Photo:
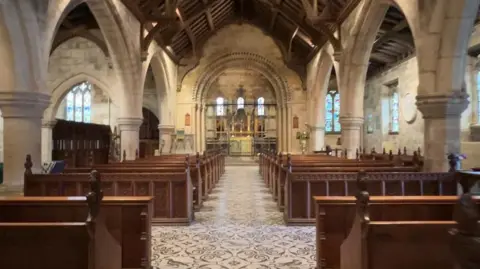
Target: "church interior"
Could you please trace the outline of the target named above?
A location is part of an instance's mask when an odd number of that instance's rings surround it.
[[[291,269],[480,268],[480,183],[480,64],[480,0],[122,0],[0,0],[0,58],[3,64],[0,82],[0,269],[115,269],[150,268],[258,269],[265,268]]]

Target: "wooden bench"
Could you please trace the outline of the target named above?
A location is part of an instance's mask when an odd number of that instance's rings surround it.
[[[121,207],[114,210],[106,210],[102,203],[103,195],[98,181],[92,181],[91,190],[86,197],[75,197],[70,201],[64,198],[58,198],[53,201],[46,201],[42,198],[27,198],[23,197],[15,198],[1,198],[0,215],[0,252],[3,256],[0,260],[0,268],[23,269],[31,268],[50,269],[72,268],[85,269],[101,269],[138,268],[147,266],[150,261],[149,227],[148,220],[148,201],[142,205],[147,205],[145,214],[121,216],[129,212],[123,212]],[[133,217],[130,221],[143,218],[143,225],[132,227],[123,227],[118,224]],[[123,247],[129,243],[133,253],[127,253]],[[134,263],[124,257],[133,258],[138,258]],[[137,253],[142,253],[141,257],[135,257]]]
[[[480,220],[478,206],[478,202],[468,193],[461,195],[450,220],[417,220],[413,219],[398,221],[393,220],[381,221],[370,216],[369,194],[365,192],[357,197],[357,201],[355,217],[348,236],[343,242],[340,248],[340,269],[359,269],[363,268],[376,269],[390,268],[394,269],[413,268],[437,268],[441,269],[462,268],[480,268]]]
[[[183,173],[112,173],[96,174],[100,179],[105,195],[110,196],[150,196],[154,197],[153,204],[153,214],[152,223],[156,224],[171,225],[188,225],[193,221],[194,217],[192,197],[193,195],[192,187],[188,167]],[[89,190],[89,178],[92,174],[83,173],[61,174],[31,174],[31,162],[27,159],[24,183],[24,196],[84,196]]]
[[[340,268],[340,246],[350,232],[356,213],[356,198],[353,196],[314,196],[316,207],[316,218],[317,268]],[[458,196],[371,196],[368,203],[369,209],[369,216],[371,220],[380,221],[451,221],[455,205],[458,200]],[[366,194],[367,182],[363,182],[357,189]],[[464,189],[469,189],[473,181],[468,182],[468,177]],[[475,201],[480,206],[480,197],[476,197]],[[456,174],[457,181],[462,175],[463,174]]]
[[[286,185],[284,216],[285,223],[288,225],[313,225],[315,222],[315,217],[314,196],[353,196],[358,192],[357,179],[365,177],[365,173],[362,172],[358,173],[333,173],[327,174],[321,173],[317,174],[307,173],[289,173]],[[387,173],[376,172],[372,173],[368,173],[367,189],[372,195],[381,196],[427,196],[450,195],[456,195],[457,191],[457,184],[452,173]]]

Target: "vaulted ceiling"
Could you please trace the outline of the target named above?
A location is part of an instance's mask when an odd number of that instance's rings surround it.
[[[145,27],[158,44],[166,49],[173,60],[178,63],[185,58],[196,58],[200,57],[202,46],[214,33],[229,23],[250,23],[257,26],[273,37],[282,50],[286,62],[304,64],[309,61],[317,50],[324,44],[337,28],[348,16],[360,1],[356,0],[181,0],[121,0]],[[143,41],[144,48],[148,47],[150,40],[148,36]]]

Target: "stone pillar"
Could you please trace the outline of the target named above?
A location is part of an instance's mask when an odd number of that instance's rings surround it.
[[[194,129],[195,152],[200,152],[199,132],[199,128],[200,124],[199,125],[200,113],[200,109],[199,111],[200,106],[199,104],[195,104],[195,110]]]
[[[283,129],[285,124],[284,123],[284,110],[282,105],[279,105],[278,108],[277,127],[276,125],[277,131],[277,142],[279,146],[278,152],[286,152],[284,140],[285,139]]]
[[[4,156],[3,187],[6,191],[19,192],[23,191],[24,177],[25,170],[24,165],[27,154],[30,154],[33,165],[32,170],[35,174],[41,171],[41,164],[42,121],[43,113],[50,103],[50,96],[44,94],[33,92],[0,92],[0,107],[4,121]]]
[[[424,120],[424,169],[428,172],[446,172],[449,168],[447,157],[448,153],[461,153],[460,132],[460,120],[462,112],[467,108],[469,103],[467,94],[463,92],[459,92],[449,96],[445,95],[425,96],[417,96],[417,107],[422,112]]]
[[[286,107],[286,116],[287,114],[286,126],[285,130],[286,130],[286,143],[287,152],[292,152],[294,148],[293,145],[294,142],[298,142],[297,140],[293,141],[292,136],[293,138],[293,114],[292,105],[290,104],[289,103]],[[299,126],[300,128],[300,124],[299,122]]]
[[[360,148],[361,142],[361,128],[364,121],[363,117],[341,117],[340,120],[342,131],[341,130],[342,149],[347,149],[347,157],[350,159],[356,158],[356,150]]]
[[[126,160],[136,160],[136,153],[139,148],[139,133],[140,127],[143,122],[143,118],[118,118],[117,121],[118,127],[120,134],[121,158],[123,161],[123,155],[125,150],[126,156]]]
[[[206,150],[206,133],[205,135],[206,130],[205,126],[206,118],[206,113],[207,107],[203,105],[200,109],[200,151],[202,152]]]
[[[172,134],[174,133],[175,127],[174,125],[164,125],[160,124],[158,125],[159,133],[159,151],[160,151],[162,155],[170,154],[173,150],[172,147],[176,145],[172,145]],[[163,149],[161,148],[162,142],[162,140],[164,144]]]
[[[42,160],[42,164],[44,163],[48,163],[52,161],[53,139],[52,134],[53,136],[53,128],[54,128],[57,121],[55,120],[43,120],[42,123],[41,138]]]
[[[319,151],[323,149],[325,145],[324,138],[325,140],[325,130],[324,126],[312,126],[311,129],[310,139],[311,141],[311,151]]]

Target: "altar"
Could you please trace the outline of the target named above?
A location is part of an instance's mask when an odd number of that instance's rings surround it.
[[[235,137],[237,136],[231,136],[229,140],[229,151],[230,155],[252,155],[253,149],[253,138],[250,136],[241,136]]]

